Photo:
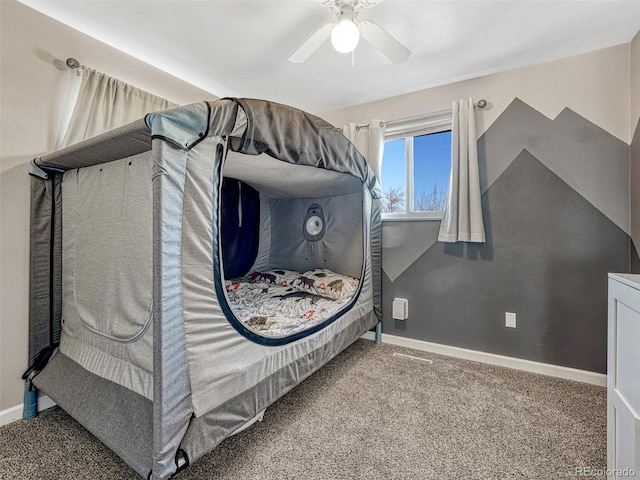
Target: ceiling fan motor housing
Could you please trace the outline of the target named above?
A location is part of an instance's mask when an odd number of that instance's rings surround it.
[[[402,43],[371,20],[358,20],[357,16],[361,8],[367,8],[375,6],[380,2],[376,0],[319,0],[320,5],[329,8],[336,16],[336,21],[322,26],[305,41],[288,59],[293,63],[302,63],[319,48],[324,42],[330,38],[335,50],[341,53],[348,53],[353,51],[359,43],[360,36],[364,38],[367,42],[394,63],[401,63],[407,60],[411,53]]]

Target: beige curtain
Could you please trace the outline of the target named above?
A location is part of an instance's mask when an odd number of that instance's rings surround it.
[[[453,102],[452,141],[452,160],[451,175],[444,213],[439,232],[438,240],[442,242],[485,242],[485,233],[481,205],[481,198],[479,178],[475,114],[473,98]]]
[[[67,129],[58,146],[62,147],[70,145],[112,129],[142,118],[148,113],[155,111],[164,110],[178,105],[139,89],[122,81],[83,66],[82,77],[74,108]]]
[[[385,122],[378,120],[372,120],[366,125],[353,123],[343,126],[343,134],[350,140],[367,160],[378,181],[381,179],[381,170],[384,147],[385,129]]]

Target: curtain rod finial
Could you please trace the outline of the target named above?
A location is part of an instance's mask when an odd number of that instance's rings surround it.
[[[81,64],[75,58],[69,57],[71,58],[67,58],[66,63],[67,66],[71,69],[77,69],[81,67]]]

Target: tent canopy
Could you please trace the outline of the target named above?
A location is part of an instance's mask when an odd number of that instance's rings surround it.
[[[306,197],[319,196],[328,188],[346,193],[354,190],[355,184],[347,179],[340,180],[336,172],[350,175],[366,185],[374,198],[382,198],[380,186],[363,156],[344,136],[341,131],[320,118],[294,108],[264,100],[246,99],[223,99],[212,102],[203,102],[160,112],[150,113],[145,118],[85,141],[34,160],[32,173],[46,177],[46,169],[65,170],[90,166],[150,150],[152,138],[161,138],[168,141],[177,148],[188,151],[208,136],[215,135],[228,139],[227,148],[232,152],[250,155],[248,159],[240,155],[229,155],[225,175],[244,180],[257,186],[262,185],[266,195],[302,196],[302,187]],[[318,192],[309,192],[309,182],[295,182],[311,175],[310,169],[287,170],[286,176],[282,174],[285,164],[277,164],[273,159],[297,166],[317,168],[313,173]]]

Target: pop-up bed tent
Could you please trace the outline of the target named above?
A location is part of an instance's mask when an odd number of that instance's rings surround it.
[[[380,324],[380,187],[363,157],[341,132],[319,118],[289,107],[260,100],[222,99],[150,114],[141,120],[34,160],[31,171],[30,376],[35,384],[145,478],[164,479],[193,462],[261,414],[263,410],[365,333]]]

